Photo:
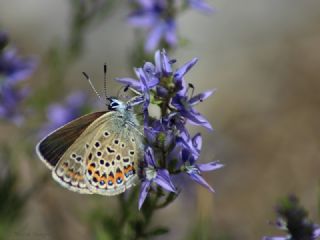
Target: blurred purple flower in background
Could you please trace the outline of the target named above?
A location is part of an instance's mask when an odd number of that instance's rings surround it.
[[[144,124],[145,134],[147,142],[145,146],[145,153],[140,175],[142,180],[139,202],[139,210],[148,194],[148,190],[155,183],[168,191],[176,192],[175,188],[171,181],[171,175],[177,175],[184,173],[188,175],[195,181],[213,192],[212,188],[204,179],[201,175],[202,172],[211,171],[221,168],[223,165],[216,161],[205,164],[197,163],[201,151],[202,139],[200,134],[196,134],[192,139],[185,125],[189,122],[194,125],[199,125],[211,130],[212,128],[209,122],[199,113],[194,109],[195,105],[202,102],[214,92],[210,90],[194,96],[189,96],[188,85],[185,80],[184,75],[197,63],[196,57],[176,70],[173,69],[173,65],[176,61],[169,58],[165,50],[155,52],[154,63],[146,62],[142,67],[134,69],[137,79],[128,77],[122,78],[116,78],[117,81],[147,95],[147,105],[157,105],[161,111],[161,117],[152,117],[145,113]]]
[[[35,68],[36,64],[35,60],[32,58],[22,58],[17,54],[17,50],[12,48],[10,49],[4,49],[0,56],[0,75],[1,81],[6,84],[13,85],[29,77],[33,72]]]
[[[27,96],[28,96],[29,90],[27,87],[20,86],[19,82],[26,80],[34,71],[36,66],[36,62],[34,58],[23,58],[18,55],[16,49],[7,47],[8,41],[7,35],[0,31],[0,118],[8,120],[18,125],[19,125],[23,122],[24,116],[23,112],[20,105]]]
[[[174,0],[132,0],[133,10],[129,15],[128,20],[129,24],[137,28],[141,28],[147,30],[147,35],[144,46],[146,52],[150,53],[160,46],[161,41],[171,48],[176,47],[178,43],[177,30],[177,25],[176,21],[179,11],[180,1]],[[207,13],[212,12],[212,8],[202,0],[186,0],[184,6],[189,7],[200,10]]]
[[[280,236],[268,237],[266,236],[261,239],[263,240],[294,240],[297,238],[294,238],[290,235],[286,235],[288,236]],[[310,240],[315,240],[320,238],[320,227],[318,226],[314,226],[314,229],[313,234],[311,238],[303,238],[300,240],[305,240],[303,239]],[[286,228],[283,230],[287,230]]]
[[[63,104],[57,103],[51,104],[48,108],[47,113],[47,117],[48,121],[40,131],[40,137],[43,137],[54,130],[58,128],[84,114],[89,108],[88,103],[88,97],[84,93],[80,92],[75,92],[68,96]]]
[[[320,226],[311,222],[307,217],[308,214],[304,208],[300,205],[297,197],[293,195],[289,195],[289,196],[281,200],[276,209],[277,215],[277,219],[275,223],[273,223],[277,228],[288,233],[286,236],[263,237],[262,240],[315,240],[320,238]]]
[[[129,16],[128,21],[134,27],[147,29],[148,35],[145,44],[145,52],[151,52],[157,48],[161,40],[163,40],[172,47],[175,47],[177,43],[176,28],[176,24],[174,19],[173,10],[173,4],[165,0],[151,0],[147,1],[143,0],[135,0],[136,8]]]

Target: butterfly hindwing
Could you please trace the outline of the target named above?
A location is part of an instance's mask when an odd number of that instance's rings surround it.
[[[89,150],[85,158],[86,167],[86,171],[85,173],[88,187],[92,192],[103,195],[115,195],[123,192],[127,189],[136,184],[138,177],[137,173],[138,163],[142,158],[143,151],[142,142],[142,134],[135,129],[129,122],[125,122],[116,112],[105,126],[96,134],[89,146]]]
[[[61,127],[50,134],[38,143],[36,150],[39,157],[50,169],[54,168],[61,157],[66,151],[75,141],[83,132],[90,124],[102,115],[106,113],[105,111],[101,112],[97,112],[88,114],[78,118]]]

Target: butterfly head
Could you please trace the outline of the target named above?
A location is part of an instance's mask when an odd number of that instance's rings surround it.
[[[118,111],[122,112],[130,109],[130,105],[122,101],[117,99],[118,98],[110,97],[108,98],[109,102],[107,106],[108,106],[108,110],[113,111]]]

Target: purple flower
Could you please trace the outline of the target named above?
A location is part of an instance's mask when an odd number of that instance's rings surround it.
[[[128,85],[144,97],[144,132],[148,148],[145,152],[144,166],[142,166],[142,181],[139,202],[140,209],[148,193],[149,189],[154,183],[169,191],[175,192],[175,189],[170,179],[170,175],[185,173],[189,175],[191,179],[204,186],[213,192],[212,187],[201,177],[201,172],[212,171],[220,168],[224,166],[217,161],[204,164],[197,163],[200,153],[202,141],[200,134],[191,138],[186,126],[187,121],[195,125],[200,125],[212,130],[210,123],[194,108],[197,104],[202,102],[215,91],[211,90],[206,91],[195,96],[189,94],[190,85],[187,84],[184,77],[197,62],[197,58],[194,58],[176,70],[173,67],[175,60],[169,58],[165,50],[159,51],[155,52],[154,63],[146,62],[141,68],[135,68],[136,79],[128,77],[124,78],[115,79],[128,87]],[[149,104],[152,106],[156,105],[160,110],[160,116],[149,116],[148,109]],[[155,159],[159,160],[157,165]]]
[[[6,47],[8,40],[7,35],[0,31],[0,118],[8,120],[18,125],[22,123],[24,118],[23,113],[20,106],[23,100],[28,96],[29,88],[18,85],[18,83],[22,81],[27,79],[33,72],[36,66],[36,61],[32,58],[22,58],[17,55],[16,49]]]
[[[190,140],[186,143],[184,139],[183,148],[181,154],[182,161],[184,162],[184,169],[187,174],[191,177],[191,179],[210,190],[210,191],[214,192],[213,188],[207,183],[201,175],[202,172],[206,172],[215,170],[223,167],[224,165],[216,161],[208,163],[202,164],[197,163],[197,160],[200,154],[201,149],[202,145],[202,138],[200,134],[198,133]]]
[[[155,183],[160,186],[167,191],[176,192],[176,190],[171,180],[169,173],[167,169],[164,169],[158,168],[156,162],[155,163],[154,153],[151,147],[147,147],[145,151],[144,157],[146,166],[144,167],[143,172],[143,179],[141,185],[140,193],[139,198],[139,208],[140,210],[147,196],[149,190],[152,184]]]
[[[153,121],[150,125],[146,126],[145,131],[146,140],[147,140],[150,145],[163,147],[164,149],[168,149],[170,145],[172,145],[173,144],[175,140],[175,136],[173,130],[172,132],[171,125],[164,119],[160,119],[162,120],[157,120]]]
[[[129,77],[120,78],[116,78],[115,80],[125,85],[129,85],[132,88],[138,91],[143,92],[152,88],[158,85],[160,81],[161,75],[160,77],[159,67],[157,64],[156,67],[153,63],[147,62],[146,62],[142,68],[134,68],[135,73],[137,77],[139,80],[134,79]]]
[[[47,112],[47,117],[49,121],[42,129],[40,132],[40,136],[42,137],[46,135],[56,129],[62,126],[78,117],[79,117],[85,112],[88,107],[87,103],[88,99],[86,95],[81,92],[75,92],[66,98],[65,103],[61,104],[56,103],[49,106]]]
[[[187,95],[182,96],[177,94],[172,100],[172,104],[177,110],[177,114],[187,119],[190,124],[195,125],[199,125],[204,127],[210,130],[212,130],[212,126],[211,125],[199,112],[195,110],[194,106],[200,102],[201,102],[210,96],[216,90],[210,90],[205,92],[204,92],[197,95],[188,99]]]
[[[145,51],[150,52],[154,50],[158,47],[161,40],[162,40],[172,47],[175,47],[177,43],[176,26],[173,13],[174,12],[172,4],[170,4],[165,0],[147,0],[149,1],[141,0],[137,0],[133,2],[135,2],[137,7],[128,17],[128,22],[133,26],[139,28],[143,28],[147,29],[148,33],[145,45]]]

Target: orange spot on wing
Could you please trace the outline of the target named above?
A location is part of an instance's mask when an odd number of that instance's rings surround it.
[[[113,176],[109,176],[107,179],[108,183],[110,181],[112,181],[113,185],[115,182],[115,178]]]
[[[124,167],[124,173],[126,174],[130,171],[135,169],[131,166],[131,165],[127,165],[129,166]]]

